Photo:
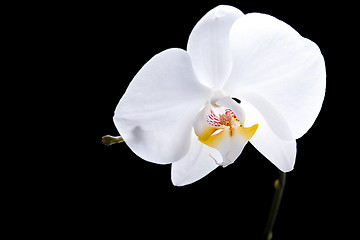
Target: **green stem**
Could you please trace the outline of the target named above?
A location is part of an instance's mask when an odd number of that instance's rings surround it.
[[[115,137],[113,136],[107,135],[102,137],[102,143],[107,146],[114,145],[112,144],[120,143],[124,141],[122,137],[120,136]]]
[[[279,177],[276,181],[275,179],[274,185],[275,191],[273,200],[268,218],[264,233],[264,239],[267,240],[271,240],[272,238],[273,233],[272,231],[276,218],[280,205],[285,185],[286,179],[286,173],[279,171]]]

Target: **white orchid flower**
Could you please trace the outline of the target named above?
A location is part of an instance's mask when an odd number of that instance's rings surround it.
[[[115,110],[114,121],[117,128],[126,143],[136,155],[150,162],[161,164],[172,164],[171,176],[173,184],[179,186],[192,183],[200,179],[219,166],[227,166],[237,159],[248,141],[264,156],[283,172],[291,171],[294,166],[296,154],[296,140],[305,134],[313,124],[321,108],[325,93],[326,77],[324,58],[316,44],[302,36],[287,24],[269,15],[257,13],[244,14],[239,10],[230,6],[218,6],[207,13],[196,25],[190,35],[186,51],[175,48],[166,50],[154,56],[144,65],[131,82]],[[241,100],[240,105],[233,98]]]

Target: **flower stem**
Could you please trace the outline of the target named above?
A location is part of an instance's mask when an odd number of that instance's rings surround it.
[[[279,178],[275,180],[274,185],[275,191],[274,196],[271,207],[267,222],[264,233],[264,240],[271,240],[273,235],[272,231],[276,218],[280,205],[285,185],[286,179],[286,173],[279,171]]]
[[[107,135],[102,137],[102,143],[107,146],[113,145],[114,144],[119,143],[124,141],[122,137],[120,136],[115,137],[113,136]]]

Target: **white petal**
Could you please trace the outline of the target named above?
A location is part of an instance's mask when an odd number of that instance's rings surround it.
[[[188,41],[187,50],[190,56],[197,76],[201,82],[214,89],[220,88],[228,77],[230,73],[232,64],[231,53],[229,43],[229,35],[230,29],[235,20],[244,15],[242,12],[234,7],[221,5],[208,12],[195,26],[191,33]]]
[[[291,134],[295,138],[299,138],[312,126],[321,108],[325,93],[326,77],[324,58],[316,44],[300,36],[295,30],[285,23],[269,15],[255,13],[242,16],[234,23],[230,33],[230,44],[233,54],[233,71],[223,89],[241,99],[243,94],[256,93],[259,98],[252,97],[258,101],[266,102],[276,111],[275,115],[282,115],[292,133],[288,135],[283,132],[279,132],[281,138],[288,139]],[[280,127],[274,128],[275,124],[270,121],[271,114],[265,114],[264,116],[273,130],[277,135]],[[247,99],[261,111],[261,104],[254,103]]]
[[[207,146],[199,141],[197,137],[193,132],[192,137],[192,143],[189,151],[183,158],[176,162],[172,163],[171,177],[172,181],[175,186],[181,186],[185,185],[190,184],[202,178],[219,166],[215,161],[222,162],[221,154],[215,149]]]
[[[134,78],[119,103],[115,111],[114,120],[116,127],[128,146],[139,156],[146,160],[157,163],[171,163],[183,157],[189,149],[191,140],[192,124],[194,118],[210,95],[211,91],[199,82],[194,74],[189,56],[184,50],[178,49],[169,49],[156,55],[144,65]]]
[[[242,100],[241,105],[247,114],[246,125],[251,125],[256,123],[260,124],[256,132],[252,138],[251,137],[250,143],[262,154],[271,162],[282,171],[285,172],[291,171],[294,167],[296,155],[296,140],[291,140],[287,141],[283,140],[273,133],[267,122],[257,110],[250,104],[244,100]]]

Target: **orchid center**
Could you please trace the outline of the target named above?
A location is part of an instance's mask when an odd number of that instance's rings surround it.
[[[239,120],[245,118],[242,116],[237,117],[232,109],[219,106],[215,106],[209,103],[207,103],[199,113],[197,116],[193,126],[199,141],[208,146],[219,150],[223,157],[222,162],[215,160],[219,165],[226,166],[234,161],[238,156],[237,152],[241,152],[246,143],[250,140],[255,133],[258,127],[258,123],[250,127],[244,127],[244,123]]]
[[[216,112],[221,112],[217,114],[215,114],[214,110],[211,110],[209,115],[206,116],[206,120],[208,124],[217,129],[211,134],[213,135],[217,135],[215,134],[222,132],[220,131],[215,132],[217,131],[216,130],[222,130],[228,127],[230,136],[232,136],[234,131],[234,128],[237,127],[242,126],[241,122],[238,120],[236,116],[231,109],[227,109],[221,108]],[[225,113],[221,113],[222,111]],[[197,137],[201,138],[200,136]]]

